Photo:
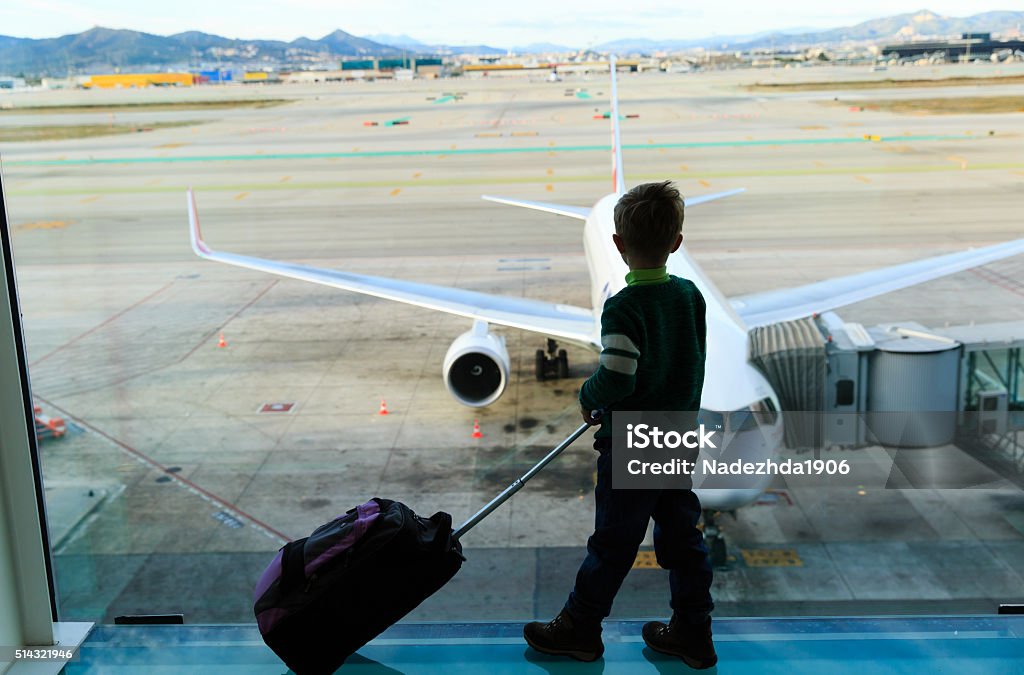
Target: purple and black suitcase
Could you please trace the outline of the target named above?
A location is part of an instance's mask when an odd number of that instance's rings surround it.
[[[254,591],[254,610],[261,635],[268,646],[298,675],[332,674],[352,654],[420,604],[454,577],[464,560],[459,538],[516,493],[524,484],[588,429],[585,423],[454,532],[450,515],[442,511],[424,519],[402,503],[376,497],[316,529],[310,536],[290,542],[281,548],[263,573]]]

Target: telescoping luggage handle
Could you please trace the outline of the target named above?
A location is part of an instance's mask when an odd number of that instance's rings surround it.
[[[460,526],[453,534],[454,538],[458,539],[509,499],[524,486],[526,482],[538,473],[591,427],[591,423],[584,423],[579,427],[535,465],[509,486]],[[592,418],[596,423],[601,417],[604,411],[596,410],[591,413]]]

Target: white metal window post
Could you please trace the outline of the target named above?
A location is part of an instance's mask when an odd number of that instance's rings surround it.
[[[0,673],[57,673],[65,663],[52,660],[42,661],[15,659],[14,649],[27,646],[76,648],[92,624],[58,624],[51,561],[45,519],[41,472],[34,431],[34,422],[20,312],[13,265],[10,229],[7,222],[7,209],[0,166],[0,239],[2,243],[2,273],[0,277]]]

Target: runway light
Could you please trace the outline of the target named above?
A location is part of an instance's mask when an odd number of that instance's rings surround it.
[[[865,490],[858,490],[857,493],[860,496],[864,496],[867,494]]]

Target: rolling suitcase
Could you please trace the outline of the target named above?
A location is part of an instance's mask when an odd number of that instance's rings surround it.
[[[523,475],[453,532],[451,515],[441,511],[426,519],[399,502],[376,497],[316,529],[310,536],[290,542],[281,548],[263,573],[254,592],[254,610],[261,635],[268,646],[298,675],[333,673],[345,659],[398,620],[447,583],[459,570],[464,560],[459,539],[512,496],[590,427],[584,423]]]

